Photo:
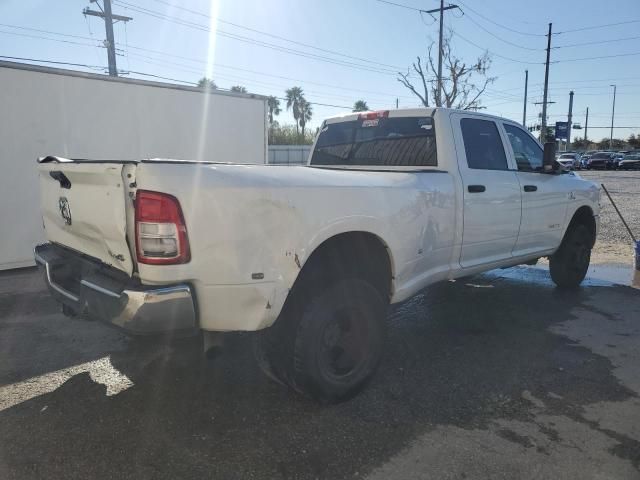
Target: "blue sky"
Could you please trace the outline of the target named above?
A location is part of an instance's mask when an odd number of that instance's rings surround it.
[[[397,98],[402,108],[420,104],[396,79],[395,70],[407,68],[417,55],[425,55],[429,41],[437,38],[437,23],[426,14],[374,0],[276,0],[269,2],[254,0],[195,0],[179,3],[175,0],[112,0],[114,13],[134,17],[126,26],[116,23],[115,34],[119,49],[118,68],[195,82],[209,70],[220,88],[240,84],[257,93],[282,96],[287,86],[300,85],[314,105],[314,126],[324,118],[344,111],[358,99],[365,99],[373,109],[392,108]],[[634,127],[630,129],[616,128],[614,136],[625,138],[640,131],[640,0],[597,1],[593,0],[549,1],[464,0],[461,11],[447,12],[445,24],[460,35],[453,38],[454,54],[470,63],[486,49],[494,56],[490,74],[499,77],[481,99],[488,112],[521,120],[524,70],[529,69],[528,123],[535,123],[541,108],[532,103],[542,99],[547,23],[553,22],[554,37],[551,59],[550,92],[549,123],[566,119],[570,89],[574,90],[574,123],[584,124],[584,111],[589,107],[589,137],[598,140],[609,135],[610,121],[613,83],[617,84],[616,125]],[[83,7],[97,8],[87,0],[0,0],[0,55],[71,62],[106,67],[106,50],[98,46],[105,36],[102,19],[82,16]],[[392,0],[408,6],[423,9],[437,8],[437,0]],[[283,124],[293,120],[285,111],[278,119]],[[639,22],[596,28],[592,27],[635,20]],[[289,43],[273,35],[309,45]],[[592,60],[574,60],[587,57],[606,57]],[[353,65],[337,65],[336,59]],[[189,27],[174,22],[191,22]]]

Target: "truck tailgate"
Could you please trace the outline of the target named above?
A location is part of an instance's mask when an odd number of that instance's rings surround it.
[[[131,275],[133,270],[133,259],[127,240],[127,209],[129,204],[123,170],[136,167],[119,163],[99,163],[76,161],[78,162],[48,162],[38,164],[43,222],[48,240],[65,246],[97,259]]]

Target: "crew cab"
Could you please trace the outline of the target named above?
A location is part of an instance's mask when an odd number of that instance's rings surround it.
[[[404,301],[431,284],[549,257],[551,279],[561,288],[577,288],[586,274],[598,228],[599,186],[557,167],[553,143],[543,146],[515,121],[474,112],[422,108],[348,114],[323,121],[306,166],[238,165],[215,159],[200,162],[165,159],[89,161],[49,157],[39,159],[43,222],[49,242],[35,248],[35,259],[43,268],[50,290],[68,313],[93,316],[135,334],[199,332],[256,331],[256,355],[265,373],[299,391],[323,401],[336,401],[354,394],[372,375],[382,355],[387,305]]]

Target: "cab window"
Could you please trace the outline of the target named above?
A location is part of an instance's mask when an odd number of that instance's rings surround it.
[[[510,124],[504,124],[505,129],[514,153],[515,158],[517,165],[519,171],[530,171],[528,172],[542,171],[543,167],[543,151],[539,144],[526,132],[520,128]]]
[[[507,160],[502,142],[496,125],[494,121],[468,118],[463,118],[460,123],[467,161],[468,167],[472,169],[503,170],[508,170]]]

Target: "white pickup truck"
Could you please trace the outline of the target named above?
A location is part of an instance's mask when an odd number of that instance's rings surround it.
[[[339,400],[354,393],[372,376],[382,354],[387,306],[407,299],[434,282],[459,278],[496,268],[534,262],[541,257],[549,257],[551,278],[560,287],[577,287],[586,275],[598,228],[599,187],[557,167],[553,143],[543,146],[514,121],[474,112],[423,108],[350,114],[324,121],[306,167],[222,163],[226,158],[202,162],[157,159],[134,161],[86,161],[47,157],[39,160],[43,221],[49,243],[35,248],[35,259],[44,269],[50,290],[69,314],[84,313],[118,326],[131,333],[258,331],[258,359],[268,374],[299,391],[325,401]]]

